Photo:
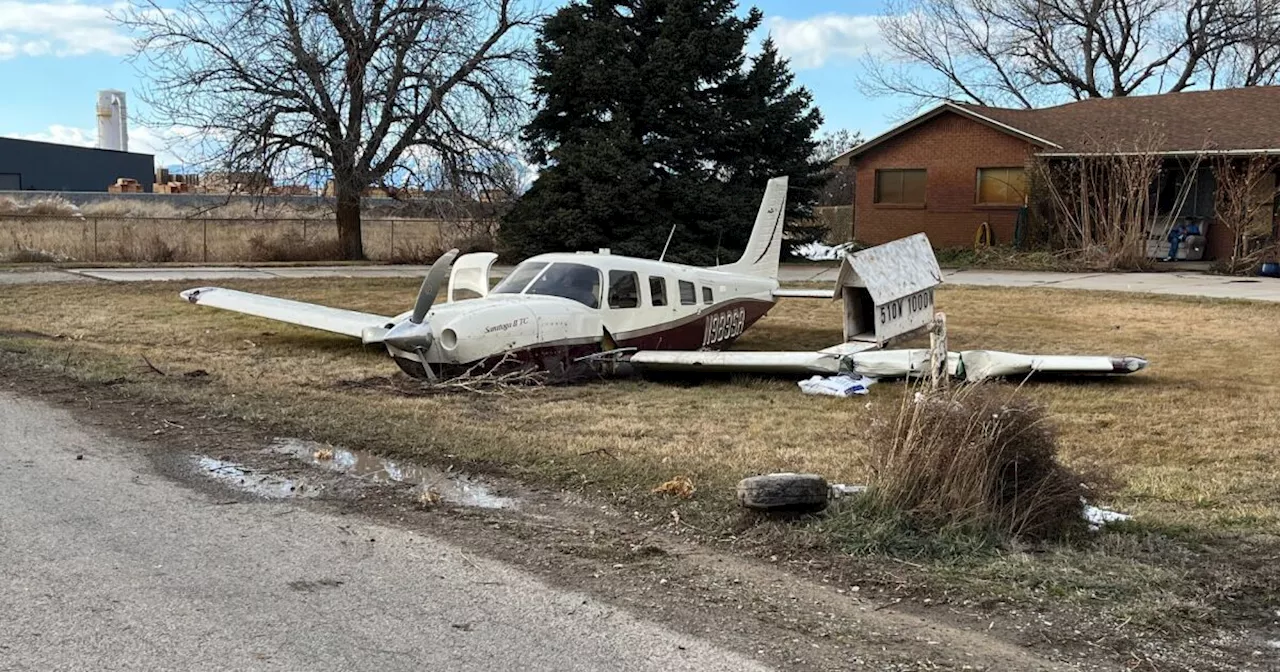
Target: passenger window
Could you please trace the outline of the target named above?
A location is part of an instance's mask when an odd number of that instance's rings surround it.
[[[680,297],[681,305],[694,305],[697,303],[695,287],[693,283],[685,281],[678,281],[678,286]]]
[[[610,308],[634,308],[639,305],[638,290],[638,276],[636,272],[618,271],[609,271],[609,286],[608,303]]]
[[[665,282],[665,278],[649,276],[649,284],[651,299],[651,306],[658,307],[667,305],[667,298]]]
[[[706,304],[712,304],[714,301],[712,287],[702,287],[703,303]]]

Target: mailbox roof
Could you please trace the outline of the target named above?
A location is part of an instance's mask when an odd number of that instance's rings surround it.
[[[923,232],[908,237],[846,255],[839,274],[836,291],[837,297],[842,286],[851,285],[865,287],[876,305],[880,305],[936,286],[942,282],[942,275],[931,245]]]

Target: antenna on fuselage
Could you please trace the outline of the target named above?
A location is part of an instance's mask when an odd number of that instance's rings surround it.
[[[677,224],[674,222],[665,244],[660,257],[658,261],[660,262],[664,261],[667,252],[671,241],[675,232]]]

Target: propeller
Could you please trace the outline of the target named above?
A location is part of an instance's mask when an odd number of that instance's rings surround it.
[[[398,349],[410,352],[425,350],[430,347],[433,337],[429,324],[424,324],[425,315],[429,312],[454,260],[458,254],[458,249],[452,249],[438,259],[427,272],[415,302],[412,314],[407,320],[396,325],[386,332],[383,342]]]
[[[415,303],[412,315],[409,319],[415,324],[420,324],[433,304],[454,260],[460,251],[456,248],[450,250],[436,260],[427,273],[422,284]]]

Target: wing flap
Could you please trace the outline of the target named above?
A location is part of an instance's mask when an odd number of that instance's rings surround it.
[[[217,287],[203,287],[183,291],[180,295],[183,299],[193,304],[226,310],[362,339],[366,342],[377,342],[377,335],[384,332],[393,318],[373,314],[329,307]]]

